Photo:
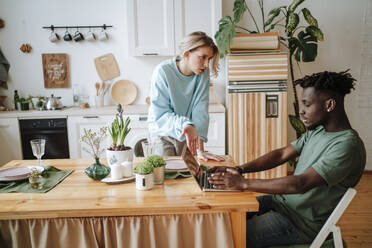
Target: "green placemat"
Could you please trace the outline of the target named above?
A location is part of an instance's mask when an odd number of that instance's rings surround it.
[[[43,187],[40,189],[35,189],[31,188],[28,178],[24,180],[5,182],[0,182],[0,193],[19,192],[39,193],[43,193],[47,192],[53,188],[75,170],[61,170],[56,168],[52,166],[45,166],[45,169],[42,174],[43,178]]]
[[[164,174],[165,179],[174,179],[179,178],[177,177],[184,178],[191,177],[191,175],[189,171],[182,172],[180,171],[165,171],[165,176]]]

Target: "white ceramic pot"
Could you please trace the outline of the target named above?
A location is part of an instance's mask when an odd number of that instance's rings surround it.
[[[154,184],[163,184],[164,182],[164,176],[165,166],[160,166],[162,167],[158,167],[154,168]]]
[[[154,184],[153,180],[154,176],[153,173],[149,174],[139,174],[135,173],[136,183],[136,189],[139,190],[147,190],[152,189]]]
[[[124,162],[126,161],[133,162],[133,150],[132,148],[127,150],[121,151],[116,151],[106,150],[106,153],[107,161],[110,166],[110,168],[113,164],[117,163],[120,165]]]

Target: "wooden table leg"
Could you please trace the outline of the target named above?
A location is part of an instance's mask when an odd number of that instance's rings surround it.
[[[235,248],[246,248],[246,212],[229,212],[230,216],[232,229],[234,244]]]

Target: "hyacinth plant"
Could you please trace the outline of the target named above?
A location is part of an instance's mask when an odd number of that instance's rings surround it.
[[[91,155],[96,159],[98,159],[100,154],[104,152],[104,149],[101,149],[101,142],[105,139],[107,131],[107,127],[101,127],[98,132],[95,132],[90,129],[88,129],[88,130],[84,128],[84,133],[81,137],[80,141],[88,145],[90,149],[85,148],[84,146],[82,149],[87,152]]]
[[[122,104],[118,104],[116,117],[109,128],[109,132],[112,138],[113,143],[111,147],[108,148],[108,150],[117,151],[121,151],[130,149],[130,147],[126,147],[124,144],[125,139],[131,129],[129,126],[130,122],[130,118],[128,117],[127,117],[124,122],[123,115],[123,109],[121,105]]]

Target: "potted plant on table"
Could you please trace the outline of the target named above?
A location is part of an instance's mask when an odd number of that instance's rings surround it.
[[[116,117],[109,127],[108,129],[112,139],[112,145],[106,150],[107,160],[110,166],[116,163],[121,164],[126,161],[133,162],[133,150],[130,146],[125,146],[124,141],[131,129],[129,126],[131,118],[127,117],[124,122],[123,115],[123,109],[120,103],[118,105]]]
[[[166,165],[165,161],[163,157],[158,155],[149,155],[145,160],[146,163],[150,164],[153,168],[154,172],[154,184],[163,184],[164,180],[164,176],[165,166]]]
[[[136,166],[134,170],[136,181],[136,189],[141,190],[148,190],[152,188],[153,188],[154,181],[153,183],[154,176],[153,173],[153,167],[149,162],[145,161]]]
[[[95,163],[85,169],[85,173],[90,177],[95,180],[100,180],[107,176],[110,172],[111,171],[110,167],[107,166],[99,162],[99,154],[103,152],[103,150],[100,146],[102,141],[103,141],[106,136],[107,131],[107,127],[103,127],[99,129],[98,133],[93,131],[90,129],[84,129],[84,133],[81,138],[81,142],[85,143],[86,144],[90,147],[90,150],[84,147],[82,149],[84,150],[93,156],[94,156],[95,162]]]

